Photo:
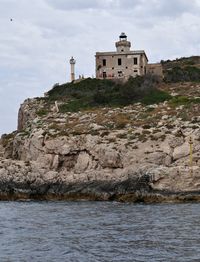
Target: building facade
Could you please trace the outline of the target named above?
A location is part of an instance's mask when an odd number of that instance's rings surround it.
[[[97,52],[95,58],[96,56],[96,79],[117,79],[128,80],[129,76],[135,77],[138,75],[146,75],[148,68],[148,59],[146,54],[144,50],[130,51],[131,43],[127,39],[126,33],[122,33],[119,37],[119,41],[115,43],[116,48],[116,52]],[[154,69],[151,65],[151,71]]]

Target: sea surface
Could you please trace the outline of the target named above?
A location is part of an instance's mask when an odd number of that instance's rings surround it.
[[[112,202],[40,202],[32,201],[22,202],[0,202],[0,262],[20,261],[41,261],[98,262],[105,262],[116,261],[120,262],[145,261],[151,262],[160,261],[172,261],[176,262],[181,261],[200,261],[200,204],[158,204],[154,205],[136,204],[128,204]]]

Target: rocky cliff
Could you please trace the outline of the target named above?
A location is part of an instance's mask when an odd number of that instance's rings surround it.
[[[155,202],[164,201],[200,201],[200,118],[199,114],[200,106],[199,100],[200,92],[200,85],[192,83],[184,83],[182,84],[162,84],[163,91],[167,89],[172,96],[170,101],[145,106],[140,103],[136,103],[125,107],[118,107],[112,108],[108,107],[94,108],[76,112],[61,113],[56,110],[54,102],[49,102],[44,98],[27,99],[19,108],[18,130],[11,134],[2,136],[0,146],[0,199],[22,199],[26,198],[43,199],[79,199],[133,201]],[[58,107],[62,106],[62,101],[58,101]]]

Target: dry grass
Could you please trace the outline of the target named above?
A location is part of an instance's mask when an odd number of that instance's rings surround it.
[[[113,121],[115,125],[115,126],[117,129],[121,129],[125,128],[128,123],[129,125],[131,121],[130,120],[130,116],[131,115],[127,114],[120,113],[113,116]]]

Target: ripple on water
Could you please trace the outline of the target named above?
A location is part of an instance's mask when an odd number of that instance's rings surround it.
[[[126,204],[111,202],[32,202],[0,202],[0,261],[59,261],[90,262],[117,261],[123,262],[142,261],[185,261],[200,261],[200,255],[198,251],[200,250],[200,224],[199,220],[200,208],[200,204],[162,204],[158,205]]]

